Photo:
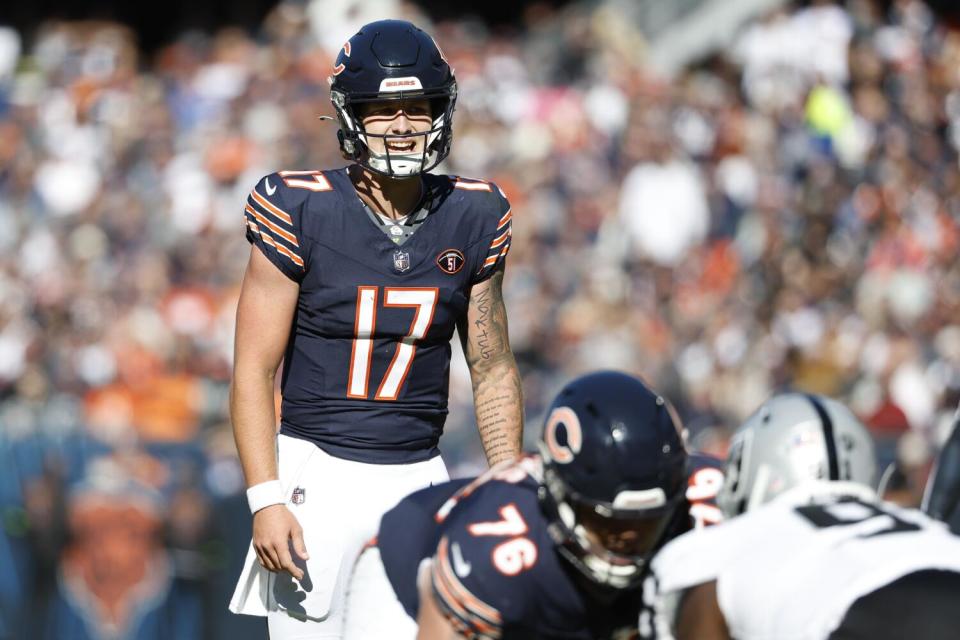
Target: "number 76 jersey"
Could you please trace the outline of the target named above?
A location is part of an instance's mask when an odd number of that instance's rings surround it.
[[[422,220],[411,235],[398,226],[393,237],[366,211],[345,168],[331,171],[282,171],[262,178],[250,193],[245,206],[247,237],[279,270],[300,285],[298,305],[285,354],[282,382],[281,433],[310,441],[337,457],[372,463],[412,463],[434,457],[446,417],[451,338],[458,322],[465,318],[472,288],[503,268],[512,235],[510,205],[493,183],[447,176],[423,175]]]

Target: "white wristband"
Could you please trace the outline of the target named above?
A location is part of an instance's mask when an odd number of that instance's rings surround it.
[[[247,489],[246,494],[250,510],[252,514],[266,507],[278,504],[285,504],[286,500],[280,480],[270,480],[255,485]]]

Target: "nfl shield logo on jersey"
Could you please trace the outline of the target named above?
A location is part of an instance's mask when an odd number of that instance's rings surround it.
[[[410,269],[410,255],[407,251],[396,250],[393,255],[394,266],[395,270],[402,273]]]
[[[291,499],[292,503],[297,505],[305,503],[305,489],[301,487],[296,487],[293,491]]]

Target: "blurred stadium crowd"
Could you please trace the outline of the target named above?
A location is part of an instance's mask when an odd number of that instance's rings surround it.
[[[262,621],[228,616],[225,606],[248,541],[249,519],[226,410],[235,304],[247,249],[242,204],[254,181],[271,170],[341,167],[333,125],[316,118],[330,112],[326,81],[335,52],[362,22],[391,15],[429,26],[455,69],[460,88],[453,151],[444,171],[497,181],[512,200],[516,217],[506,288],[512,341],[524,378],[531,440],[548,396],[576,372],[613,367],[640,373],[677,403],[696,447],[722,455],[730,430],[775,389],[799,388],[845,399],[874,431],[886,462],[898,461],[890,488],[902,502],[917,503],[929,463],[960,396],[960,33],[947,29],[919,0],[819,2],[788,5],[748,24],[728,50],[666,78],[648,68],[644,37],[611,3],[527,9],[513,31],[492,31],[472,20],[433,24],[413,6],[378,0],[354,12],[332,10],[342,2],[280,3],[255,34],[228,28],[214,34],[187,33],[149,58],[138,50],[135,35],[118,23],[50,23],[31,36],[0,30],[0,638],[262,638]],[[451,372],[451,417],[441,446],[456,475],[474,471],[483,460],[474,430],[468,372],[460,359]]]

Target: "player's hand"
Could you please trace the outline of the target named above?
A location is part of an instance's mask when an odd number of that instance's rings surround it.
[[[253,544],[261,565],[271,572],[285,571],[298,580],[303,579],[304,573],[295,563],[291,553],[291,548],[304,561],[309,558],[303,539],[303,530],[296,518],[285,505],[278,504],[266,507],[256,512],[253,517]]]

